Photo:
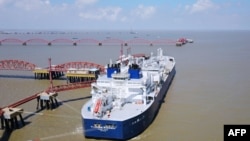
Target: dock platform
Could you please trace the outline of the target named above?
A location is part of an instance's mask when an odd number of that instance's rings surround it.
[[[23,109],[21,108],[11,108],[7,107],[3,109],[2,108],[3,114],[0,118],[1,118],[1,127],[2,129],[6,128],[8,130],[16,128],[19,128],[18,119],[17,121],[17,116],[19,116],[20,120],[23,125],[25,125],[24,121],[22,117]]]
[[[43,102],[44,104],[45,102],[47,109],[51,109],[58,106],[59,105],[57,99],[55,98],[59,95],[58,94],[57,92],[43,92],[39,94],[38,93],[39,98],[38,101],[38,105],[40,102],[40,104],[41,109],[45,109],[44,108]]]
[[[99,69],[77,69],[71,68],[70,70],[69,68],[65,75],[67,79],[67,82],[73,83],[78,82],[82,82],[96,80],[100,72]]]
[[[49,69],[47,68],[36,68],[33,70],[34,76],[35,74],[35,79],[49,79]],[[63,71],[51,71],[51,74],[53,79],[57,79],[64,75]]]

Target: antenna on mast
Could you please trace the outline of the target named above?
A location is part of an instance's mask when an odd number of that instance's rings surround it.
[[[122,64],[123,51],[123,44],[121,44],[121,48],[120,53],[121,53],[120,57],[120,61]]]
[[[50,90],[52,93],[53,89],[53,83],[52,76],[52,72],[51,68],[52,70],[51,63],[51,58],[48,59],[49,65],[49,72],[50,86]]]
[[[131,55],[131,47],[127,48],[127,56],[130,55]]]

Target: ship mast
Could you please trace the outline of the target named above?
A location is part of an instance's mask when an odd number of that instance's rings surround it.
[[[120,57],[120,61],[122,65],[122,63],[123,51],[123,44],[121,44]]]

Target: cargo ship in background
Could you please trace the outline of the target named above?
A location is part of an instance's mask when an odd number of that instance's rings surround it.
[[[156,54],[152,53],[149,55],[121,55],[115,63],[110,62],[106,67],[106,74],[100,75],[96,81],[91,84],[91,94],[92,98],[84,104],[81,110],[83,128],[85,137],[90,138],[104,139],[121,140],[125,140],[133,138],[143,132],[152,122],[157,114],[174,77],[176,72],[175,67],[175,61],[174,57],[164,55],[163,50],[158,48]]]

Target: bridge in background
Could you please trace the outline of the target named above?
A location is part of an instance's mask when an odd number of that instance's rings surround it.
[[[87,44],[87,45],[91,44],[92,45],[96,45],[101,46],[106,44],[108,45],[112,44],[116,44],[120,45],[123,44],[126,46],[130,45],[151,45],[149,46],[156,45],[167,45],[176,44],[177,41],[176,40],[168,39],[161,39],[151,40],[140,38],[134,38],[129,40],[125,40],[113,38],[103,39],[105,40],[99,40],[91,38],[87,38],[76,40],[69,39],[65,38],[61,38],[50,40],[43,39],[41,38],[35,38],[26,40],[22,40],[17,38],[7,38],[3,39],[0,39],[0,45],[11,44],[17,44],[25,46],[28,45],[38,45],[36,44],[48,45],[50,46],[55,44],[56,45],[71,45],[75,46],[79,45],[83,45]]]
[[[29,71],[34,71],[43,69],[53,71],[66,72],[70,69],[80,69],[95,68],[99,69],[102,72],[104,72],[104,66],[95,63],[89,62],[69,62],[57,65],[54,65],[50,67],[52,68],[46,67],[48,68],[41,68],[34,64],[26,61],[20,60],[0,60],[0,70],[12,70]]]

